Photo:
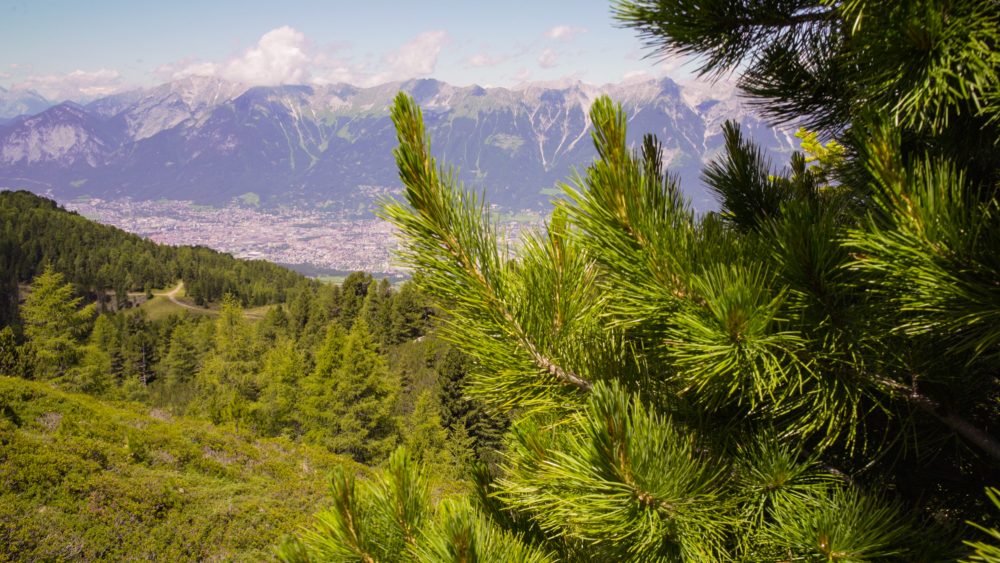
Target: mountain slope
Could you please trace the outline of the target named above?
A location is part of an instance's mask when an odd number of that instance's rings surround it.
[[[462,171],[458,178],[473,188],[486,190],[491,200],[506,208],[545,207],[548,190],[594,159],[587,113],[593,100],[603,93],[624,104],[636,142],[645,131],[660,135],[670,166],[699,208],[712,205],[698,180],[702,164],[722,146],[718,127],[724,119],[736,119],[773,155],[790,151],[795,143],[786,132],[773,130],[746,109],[732,90],[694,91],[668,80],[599,87],[580,83],[557,86],[532,85],[520,89],[459,87],[428,79],[361,88],[347,85],[248,87],[207,78],[188,79],[105,98],[82,107],[66,103],[0,126],[0,187],[22,188],[66,198],[89,195],[108,199],[127,196],[136,199],[170,198],[219,205],[249,191],[259,195],[264,205],[329,205],[341,209],[366,209],[375,197],[393,191],[398,183],[391,156],[396,142],[387,109],[397,90],[409,92],[422,105],[435,153]]]
[[[59,207],[55,202],[24,191],[0,193],[0,325],[12,321],[17,302],[17,286],[28,282],[50,265],[90,298],[99,298],[107,291],[117,291],[121,296],[130,291],[141,291],[147,288],[172,286],[179,280],[184,280],[188,295],[201,304],[220,300],[229,293],[247,305],[256,306],[284,301],[290,289],[307,282],[305,277],[280,266],[261,260],[244,260],[204,247],[177,247],[159,244],[111,226],[101,224]]]

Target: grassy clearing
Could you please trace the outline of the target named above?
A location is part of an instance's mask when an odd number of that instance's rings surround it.
[[[186,298],[185,288],[182,284],[174,294],[174,298],[185,305],[179,304],[169,298],[168,293],[172,292],[175,288],[169,288],[153,291],[154,295],[153,299],[145,301],[138,308],[144,310],[151,320],[160,320],[172,315],[180,314],[185,312],[193,315],[212,316],[217,316],[219,312],[218,304],[207,307],[199,307],[191,300]],[[245,310],[245,315],[248,319],[257,320],[261,319],[275,305],[265,305]]]
[[[199,308],[191,309],[183,307],[173,302],[167,297],[163,295],[154,295],[154,298],[143,303],[139,308],[145,311],[151,320],[160,320],[169,316],[184,313],[184,312],[195,315],[218,316],[218,311],[206,308]]]
[[[275,305],[264,305],[259,307],[249,308],[245,310],[244,314],[248,319],[257,320],[263,318],[266,313],[271,309],[275,307]]]

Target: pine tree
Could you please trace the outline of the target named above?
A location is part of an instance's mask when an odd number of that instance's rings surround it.
[[[13,329],[9,326],[5,326],[0,331],[0,374],[10,376],[21,375],[21,362],[19,350]]]
[[[90,343],[81,348],[81,356],[78,367],[73,370],[73,383],[72,387],[81,392],[97,396],[110,395],[115,386],[115,382],[112,372],[112,363],[110,355],[98,345]]]
[[[154,366],[158,360],[155,354],[153,327],[149,323],[144,311],[140,311],[122,317],[121,348],[121,355],[123,362],[123,389],[125,396],[133,400],[141,400],[147,397],[149,384],[155,380]]]
[[[361,313],[365,317],[374,340],[382,351],[390,342],[391,319],[390,312],[394,297],[391,286],[386,278],[384,278],[377,283],[373,281],[370,285],[361,308]]]
[[[256,329],[258,334],[257,339],[263,342],[272,343],[283,337],[290,338],[291,336],[288,316],[285,311],[283,306],[280,304],[267,310],[262,320],[257,324]]]
[[[234,297],[226,295],[220,315],[215,322],[214,347],[203,363],[196,377],[195,386],[197,390],[196,409],[206,414],[216,423],[233,422],[238,424],[251,423],[251,405],[257,398],[260,391],[260,383],[257,378],[260,362],[252,328],[244,316],[243,308]]]
[[[438,399],[430,389],[425,389],[418,396],[415,402],[413,411],[406,418],[406,426],[404,444],[416,463],[421,466],[433,466],[440,471],[453,473],[452,468],[454,464],[447,446],[448,435],[442,423]]]
[[[362,272],[353,272],[345,278],[340,287],[340,308],[338,318],[343,326],[349,329],[358,315],[362,312],[364,301],[374,280],[371,276]]]
[[[399,344],[418,337],[425,333],[430,323],[429,319],[431,315],[430,309],[416,285],[409,281],[402,285],[398,292],[392,295],[388,315],[387,344]]]
[[[338,326],[331,324],[324,344],[316,356],[316,368],[303,385],[307,397],[303,415],[306,441],[323,445],[332,451],[347,454],[364,463],[377,463],[387,457],[398,440],[398,432],[392,413],[397,391],[381,358],[377,353],[364,316],[357,316],[346,339]]]
[[[74,297],[72,285],[64,282],[63,276],[48,266],[31,284],[30,292],[21,309],[25,337],[30,343],[35,357],[33,369],[34,377],[47,379],[62,376],[78,361],[80,340],[88,329],[94,314],[94,305],[81,307],[81,298]]]
[[[201,366],[203,359],[202,347],[199,343],[194,326],[186,321],[176,325],[171,333],[165,354],[158,367],[160,372],[159,403],[170,407],[174,412],[183,413],[194,398],[194,391],[192,383]]]
[[[264,355],[262,368],[259,377],[261,388],[258,400],[253,409],[258,433],[271,436],[284,435],[292,437],[300,435],[301,430],[296,419],[296,412],[300,406],[301,391],[299,383],[305,368],[303,359],[293,340],[283,339],[275,343]]]
[[[626,142],[626,115],[610,99],[597,99],[590,111],[598,160],[566,186],[546,229],[527,235],[515,252],[508,249],[485,202],[456,186],[453,174],[433,159],[419,108],[402,93],[391,110],[400,145],[395,154],[406,197],[382,212],[404,235],[401,259],[415,270],[415,279],[445,313],[445,336],[474,359],[468,393],[515,417],[499,472],[478,474],[474,506],[460,512],[448,501],[436,507],[416,489],[408,498],[426,531],[407,545],[392,542],[391,526],[375,517],[344,533],[353,508],[378,497],[342,479],[332,514],[285,558],[320,560],[339,550],[361,559],[498,558],[501,549],[483,542],[481,525],[521,547],[561,561],[937,561],[970,554],[952,530],[970,539],[981,560],[991,551],[967,520],[989,531],[985,489],[1000,471],[997,359],[1000,355],[1000,200],[1000,95],[1000,7],[994,2],[731,2],[719,0],[617,1],[617,16],[667,52],[697,55],[705,73],[740,72],[741,87],[775,119],[805,122],[817,131],[783,169],[776,169],[734,123],[724,126],[725,151],[705,168],[703,180],[719,197],[720,212],[696,215],[663,165],[663,153],[653,135],[634,148]],[[405,479],[388,473],[375,488],[425,479],[413,467]],[[366,545],[392,549],[377,556]]]
[[[500,413],[487,411],[482,401],[467,396],[468,383],[468,375],[471,359],[454,348],[449,348],[437,367],[438,392],[440,396],[442,425],[449,430],[449,439],[451,443],[467,443],[477,459],[492,466],[496,464],[499,452],[502,448],[503,434],[509,425],[508,418]]]

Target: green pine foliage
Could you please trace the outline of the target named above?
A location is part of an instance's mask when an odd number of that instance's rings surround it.
[[[975,523],[969,522],[974,526],[980,530],[989,538],[990,542],[988,543],[982,540],[966,542],[975,552],[967,558],[968,563],[976,562],[981,563],[1000,563],[1000,527],[995,527],[988,529]],[[1000,511],[1000,490],[993,487],[987,488],[987,494],[994,507],[995,511]]]
[[[403,447],[392,455],[378,479],[358,482],[349,471],[335,470],[332,480],[333,507],[319,513],[312,528],[283,544],[278,554],[282,561],[303,563],[309,561],[357,561],[367,563],[382,561],[419,562],[462,561],[543,563],[555,560],[547,552],[524,543],[518,534],[494,528],[467,501],[451,497],[436,505],[432,504],[429,469],[418,465]]]
[[[400,145],[395,151],[405,201],[387,202],[382,214],[403,233],[402,260],[414,269],[416,282],[444,312],[443,335],[471,358],[467,395],[513,417],[505,454],[493,471],[478,469],[472,502],[445,500],[427,510],[423,533],[399,543],[377,541],[384,524],[366,520],[355,530],[387,551],[367,551],[332,527],[313,529],[297,560],[323,560],[350,544],[360,560],[405,560],[424,553],[451,560],[472,542],[471,535],[440,533],[486,526],[524,549],[572,561],[932,561],[991,556],[979,530],[996,530],[983,492],[1000,473],[998,352],[998,236],[1000,10],[992,2],[728,2],[713,0],[639,0],[614,3],[618,19],[668,54],[696,55],[705,74],[737,72],[741,86],[767,114],[779,120],[803,122],[816,130],[783,169],[768,161],[736,124],[725,124],[723,153],[706,167],[702,180],[719,196],[720,211],[698,216],[680,194],[653,136],[635,148],[626,143],[626,114],[609,99],[598,99],[590,110],[598,159],[566,187],[546,228],[508,246],[485,202],[456,184],[452,171],[434,160],[418,106],[402,92],[391,109]],[[498,558],[502,548],[489,552],[481,542],[474,558]],[[365,487],[389,487],[396,475]]]

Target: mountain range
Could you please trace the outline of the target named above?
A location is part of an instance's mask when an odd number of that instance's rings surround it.
[[[393,97],[400,89],[411,94],[422,107],[435,155],[459,169],[458,178],[469,188],[486,191],[490,201],[508,209],[544,209],[558,184],[595,158],[587,113],[595,98],[605,93],[621,104],[628,115],[631,141],[636,142],[647,132],[657,133],[665,149],[665,161],[697,208],[710,209],[714,204],[698,178],[703,164],[717,154],[722,146],[721,125],[725,119],[734,119],[780,164],[798,144],[789,130],[774,129],[754,114],[731,88],[681,85],[669,79],[600,86],[576,82],[525,85],[517,88],[459,87],[428,78],[364,88],[349,85],[252,87],[205,77],[190,78],[101,98],[82,105],[70,101],[50,106],[44,99],[0,91],[0,115],[23,113],[0,123],[0,188],[26,189],[65,200],[80,197],[189,200],[200,204],[223,205],[236,199],[262,206],[300,206],[367,212],[376,197],[395,191],[399,185],[391,152],[397,141],[388,112]]]

